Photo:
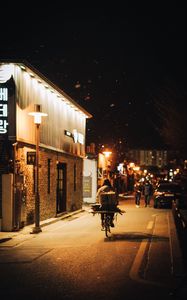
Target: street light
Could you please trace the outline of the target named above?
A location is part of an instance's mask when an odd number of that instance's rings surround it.
[[[109,159],[112,153],[111,151],[106,150],[102,152],[104,154],[106,163],[107,165],[107,171],[106,169],[107,173],[107,179],[109,176],[109,168],[111,165],[111,163]]]
[[[103,151],[103,155],[104,154],[106,158],[109,158],[112,153],[111,151]]]
[[[30,233],[38,233],[42,231],[40,225],[40,206],[39,187],[39,151],[40,133],[40,128],[41,120],[43,116],[47,116],[47,114],[41,112],[41,105],[38,104],[34,105],[34,112],[27,113],[30,115],[34,117],[34,122],[36,126],[36,152],[35,171],[35,227],[34,227],[32,232]]]

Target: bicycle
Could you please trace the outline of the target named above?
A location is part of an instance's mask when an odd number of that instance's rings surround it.
[[[121,210],[122,209],[116,208],[116,210],[111,210],[113,211],[107,210],[101,210],[99,205],[94,205],[93,204],[92,209],[90,212],[94,215],[98,213],[99,214],[103,214],[103,231],[105,232],[105,236],[108,238],[110,237],[111,229],[111,218],[110,214],[114,214],[114,218],[116,215],[116,219],[118,213],[122,215],[122,214],[126,212]]]
[[[109,237],[109,233],[111,233],[110,226],[111,228],[111,220],[112,222],[111,217],[109,214],[109,211],[104,211],[100,213],[103,213],[103,226],[105,233],[106,237]]]

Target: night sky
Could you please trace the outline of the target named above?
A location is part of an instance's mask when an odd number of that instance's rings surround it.
[[[149,5],[136,4],[129,0],[118,6],[100,4],[95,6],[70,3],[69,7],[59,1],[59,4],[51,5],[45,4],[43,8],[38,8],[37,4],[28,4],[12,7],[4,7],[4,30],[1,30],[0,59],[21,59],[26,60],[56,84],[90,113],[94,116],[87,121],[87,144],[94,142],[99,145],[106,144],[125,149],[126,147],[157,148],[169,147],[187,149],[187,134],[186,73],[186,9],[183,3],[178,1],[147,2]],[[23,12],[18,9],[22,8]]]

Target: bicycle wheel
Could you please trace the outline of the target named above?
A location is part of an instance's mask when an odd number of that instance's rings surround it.
[[[110,229],[110,216],[105,216],[105,220],[104,218],[105,224],[105,233],[106,237],[109,237]]]

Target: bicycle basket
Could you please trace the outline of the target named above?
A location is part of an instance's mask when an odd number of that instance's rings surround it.
[[[103,193],[102,193],[100,197],[101,201],[101,204],[104,205],[116,205],[116,196],[115,192],[105,192]]]

